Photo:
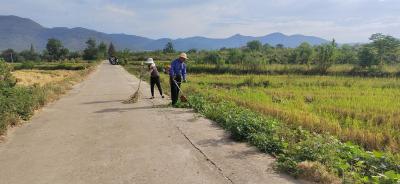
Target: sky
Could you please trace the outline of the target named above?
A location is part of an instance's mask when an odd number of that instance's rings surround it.
[[[369,37],[374,33],[385,33],[400,38],[400,0],[0,0],[0,15],[14,15],[32,19],[46,27],[83,27],[107,33],[121,33],[137,35],[152,38],[182,38],[194,36],[202,36],[214,38],[225,38],[237,34],[252,36],[261,36],[275,32],[281,32],[285,34],[301,34],[321,37],[329,40],[333,38],[342,43],[367,42]]]

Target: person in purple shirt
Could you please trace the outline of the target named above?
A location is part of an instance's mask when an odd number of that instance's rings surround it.
[[[185,82],[186,82],[186,66],[185,62],[188,58],[186,53],[181,53],[178,59],[176,59],[173,61],[172,61],[169,72],[170,78],[171,93],[172,105],[175,105],[178,100],[179,94],[180,91],[179,91],[182,81]]]

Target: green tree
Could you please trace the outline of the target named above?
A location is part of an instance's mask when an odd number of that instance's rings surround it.
[[[84,49],[83,59],[88,60],[94,60],[98,59],[98,48],[96,47],[96,43],[95,39],[91,38],[89,38],[86,42],[87,46],[85,50]]]
[[[375,49],[371,48],[371,46],[369,45],[365,45],[360,49],[358,53],[359,61],[359,65],[364,68],[367,68],[378,64],[377,53]]]
[[[109,44],[108,51],[108,56],[111,57],[116,55],[116,51],[114,46],[112,42]]]
[[[274,48],[269,55],[269,63],[284,64],[288,64],[289,62],[290,55],[289,54],[288,49],[286,49],[280,46]]]
[[[69,49],[63,47],[60,51],[60,59],[63,59],[61,60],[66,59],[67,59],[69,54]]]
[[[337,63],[342,64],[357,64],[358,60],[357,56],[358,53],[355,47],[351,46],[347,44],[343,44],[337,51]]]
[[[223,66],[225,63],[225,61],[223,57],[216,51],[211,51],[213,52],[210,52],[205,56],[203,60],[205,61],[203,62],[210,64],[214,64],[218,67]]]
[[[98,55],[99,55],[98,57],[102,59],[106,58],[107,56],[107,45],[103,42],[101,42],[98,47]]]
[[[75,52],[70,52],[68,56],[68,58],[69,60],[81,58],[82,56],[81,52],[77,51],[73,51]]]
[[[313,53],[313,49],[311,45],[306,42],[304,42],[296,48],[294,54],[295,52],[296,57],[295,59],[297,63],[304,64],[308,66],[309,69],[311,62]]]
[[[271,44],[265,43],[263,46],[264,49],[267,50],[273,49],[273,46],[269,45]]]
[[[333,38],[331,42],[331,45],[335,48],[339,47],[338,46],[338,44],[337,44],[335,39]]]
[[[284,45],[282,44],[277,44],[275,47],[278,49],[283,49],[284,47]]]
[[[237,48],[229,50],[227,60],[226,62],[230,64],[243,64],[244,55],[240,49],[235,49]]]
[[[165,46],[163,50],[164,53],[174,53],[175,51],[174,47],[172,42],[168,42]]]
[[[7,62],[17,62],[17,53],[12,49],[7,49],[5,50],[1,53],[1,57]]]
[[[25,50],[19,53],[19,55],[25,59],[23,60],[32,61],[39,61],[40,59],[38,54],[34,52],[31,51],[33,50]]]
[[[34,48],[33,44],[31,44],[30,48],[29,52],[30,50],[30,53],[36,53]]]
[[[243,67],[248,69],[252,71],[256,71],[259,70],[259,69],[262,64],[266,64],[266,60],[267,61],[260,52],[248,52],[243,54]]]
[[[317,52],[316,56],[318,68],[321,73],[326,73],[329,68],[335,63],[336,51],[334,44],[323,44],[325,45],[321,45],[316,48],[316,52]]]
[[[117,53],[118,59],[119,57],[120,64],[124,65],[128,63],[129,59],[130,61],[131,54],[130,50],[126,49],[124,49],[124,50]]]
[[[53,61],[62,59],[66,57],[68,53],[68,49],[64,48],[61,41],[57,39],[53,38],[50,38],[47,43],[46,48],[48,55],[48,60]]]
[[[262,43],[261,42],[257,40],[252,40],[254,41],[251,41],[246,44],[248,46],[246,47],[253,51],[260,51],[263,47]]]
[[[381,66],[386,62],[384,61],[388,60],[385,58],[391,57],[388,55],[395,53],[399,47],[400,45],[400,41],[397,39],[393,37],[388,35],[384,35],[380,33],[376,33],[371,36],[370,39],[372,41],[372,45],[377,51],[377,55],[380,67]]]

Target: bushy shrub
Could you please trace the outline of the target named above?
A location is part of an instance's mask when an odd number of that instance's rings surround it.
[[[25,62],[24,62],[20,65],[20,69],[34,69],[35,65],[33,62],[29,61]]]
[[[0,90],[3,89],[12,87],[16,85],[16,79],[12,76],[11,71],[12,71],[12,67],[8,64],[2,61],[0,61]]]

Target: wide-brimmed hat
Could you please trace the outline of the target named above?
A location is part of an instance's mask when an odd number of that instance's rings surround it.
[[[188,59],[187,54],[185,53],[181,53],[179,57],[181,58]]]
[[[154,62],[153,58],[148,58],[145,63],[146,64],[154,64]]]

